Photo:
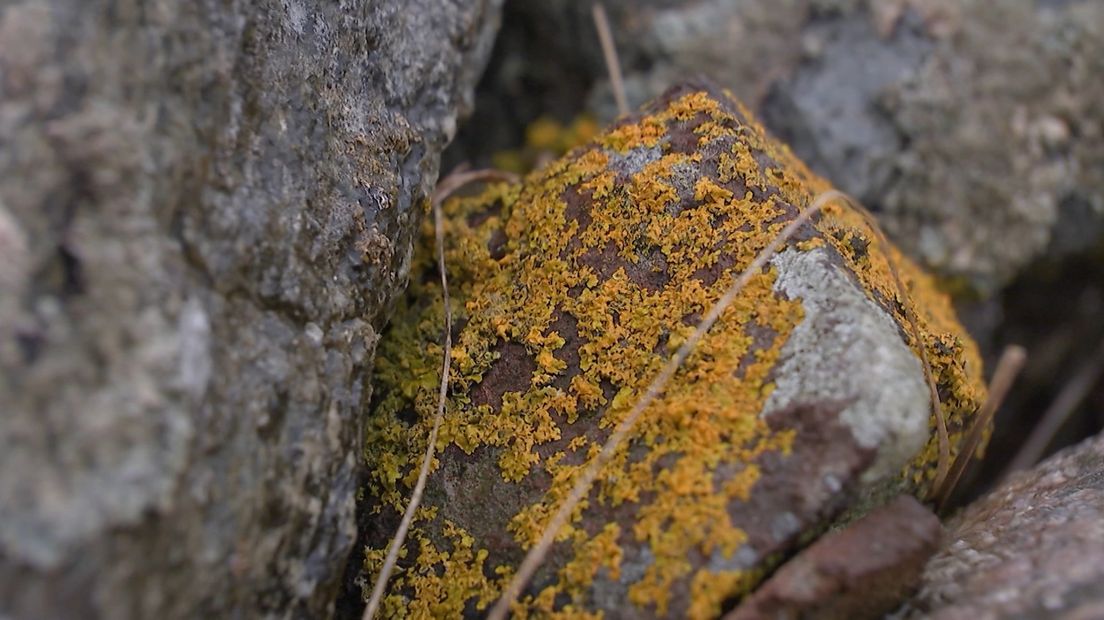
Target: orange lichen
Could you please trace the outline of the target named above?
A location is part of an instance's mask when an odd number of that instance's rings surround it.
[[[690,92],[652,114],[620,124],[567,157],[549,163],[518,184],[491,184],[478,196],[450,200],[444,205],[455,320],[464,327],[454,337],[451,395],[438,438],[438,468],[449,447],[497,463],[497,485],[511,494],[541,489],[502,521],[516,550],[530,547],[608,433],[627,413],[662,363],[735,277],[803,205],[828,186],[764,133],[740,104],[725,106],[707,92]],[[696,567],[689,557],[733,557],[748,535],[731,517],[730,505],[748,500],[761,473],[756,461],[766,454],[789,455],[795,435],[790,429],[772,430],[759,415],[773,388],[771,377],[783,345],[804,316],[801,301],[775,294],[773,268],[754,277],[634,429],[633,438],[606,467],[594,492],[576,509],[572,523],[558,534],[564,560],[541,581],[540,589],[512,606],[518,617],[585,614],[591,582],[623,578],[623,546],[644,544],[654,557],[625,590],[630,603],[662,615],[668,612],[675,583],[688,583],[693,603],[683,611],[691,617],[715,616],[723,601],[751,589],[767,567],[713,571]],[[376,511],[401,508],[403,495],[413,482],[432,419],[443,316],[440,291],[419,273],[433,268],[422,250],[406,303],[380,350],[376,379],[379,392],[367,434],[368,490]],[[916,303],[924,342],[909,344],[927,347],[954,431],[960,432],[982,395],[976,353],[931,281],[893,248],[880,248],[859,215],[835,204],[815,224],[818,235],[793,245],[805,251],[829,243],[877,304],[906,326],[901,303]],[[471,534],[481,523],[458,523],[447,500],[438,515],[418,521],[412,532],[419,551],[407,546],[408,571],[395,577],[383,611],[399,616],[407,596],[410,614],[457,614],[472,600],[479,610],[498,595],[513,567],[510,559],[489,557],[485,541]],[[935,446],[930,444],[905,473],[919,489],[931,476]],[[508,355],[514,367],[529,370],[516,384],[495,376],[497,360]],[[888,269],[887,254],[895,259],[913,300],[899,300]],[[695,146],[688,151],[672,148],[672,134],[681,127]],[[553,131],[536,128],[532,140],[547,143]],[[634,156],[644,161],[627,173],[623,162]],[[764,153],[776,164],[764,169],[755,153]],[[628,514],[628,524],[610,515]],[[679,196],[693,195],[689,207]]]
[[[469,599],[476,597],[475,609],[483,609],[493,602],[501,588],[501,579],[491,583],[482,572],[489,553],[484,549],[476,549],[476,540],[447,520],[444,524],[444,534],[450,544],[449,550],[439,549],[430,539],[419,532],[414,535],[418,546],[417,568],[402,578],[414,594],[409,600],[392,594],[383,601],[382,611],[384,616],[393,617],[408,614],[414,617],[433,618],[460,617]],[[448,579],[440,579],[436,573],[437,567],[448,575]]]
[[[540,117],[527,128],[524,147],[498,152],[492,158],[493,166],[500,170],[522,174],[531,170],[538,164],[550,158],[558,157],[575,147],[588,142],[598,133],[599,126],[591,116],[581,115],[566,125],[550,117]]]
[[[980,356],[976,347],[959,325],[949,298],[938,292],[933,278],[917,268],[895,247],[882,248],[872,251],[870,246],[877,245],[877,237],[859,213],[833,204],[828,207],[818,225],[825,238],[844,258],[849,268],[886,311],[896,316],[902,325],[907,325],[903,304],[911,302],[917,311],[918,327],[924,339],[924,343],[916,343],[910,330],[903,331],[913,349],[924,345],[941,393],[941,403],[950,432],[951,458],[957,456],[957,447],[969,428],[969,422],[985,395]],[[936,474],[933,464],[938,460],[938,441],[934,430],[937,421],[931,419],[932,438],[909,469],[908,476],[917,490],[926,493]],[[891,274],[890,260],[894,260],[911,300],[901,300]]]
[[[762,575],[760,571],[722,571],[714,573],[700,570],[695,576],[691,584],[692,601],[686,617],[697,619],[714,618],[719,617],[722,611],[722,605],[732,592],[744,592],[749,590],[761,579]]]

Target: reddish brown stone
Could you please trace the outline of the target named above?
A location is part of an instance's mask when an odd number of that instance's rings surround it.
[[[917,583],[925,562],[936,549],[942,529],[937,517],[912,497],[903,495],[843,529],[824,536],[784,565],[750,597],[728,616],[725,620],[751,620],[763,618],[874,618],[892,610]]]

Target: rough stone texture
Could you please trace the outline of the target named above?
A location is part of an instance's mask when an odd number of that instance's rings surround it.
[[[899,497],[838,531],[826,534],[785,564],[724,620],[791,619],[805,618],[853,620],[880,617],[892,610],[917,586],[926,561],[937,549],[942,530],[938,517],[909,495]]]
[[[436,181],[439,154],[465,109],[497,28],[499,1],[305,1],[25,0],[5,2],[0,10],[0,404],[0,616],[19,618],[325,616],[353,538],[360,430],[375,342],[393,296],[407,279],[411,237],[425,197]]]
[[[515,183],[491,184],[473,196],[445,202],[446,252],[454,321],[450,393],[440,428],[437,463],[382,609],[385,616],[480,614],[495,598],[578,474],[631,409],[659,368],[756,254],[828,186],[766,132],[735,98],[708,81],[692,81],[678,86],[580,147]],[[805,224],[761,273],[756,273],[637,424],[523,594],[518,608],[536,616],[601,611],[606,618],[714,617],[746,593],[783,558],[808,543],[844,511],[887,486],[923,495],[932,483],[938,449],[919,346],[931,362],[951,434],[952,453],[984,397],[977,352],[930,278],[877,236],[862,215],[840,200]],[[435,415],[444,313],[428,237],[402,315],[381,345],[378,390],[366,446],[369,470],[363,503],[365,556],[351,563],[353,594],[373,579],[415,479]],[[916,310],[916,331],[908,324],[904,303]],[[891,260],[908,294],[896,287]]]
[[[1017,474],[984,498],[973,503],[949,523],[943,546],[925,568],[922,589],[901,616],[918,618],[991,620],[1007,618],[1100,618],[1104,613],[1104,434],[1061,452],[1031,470]]]
[[[802,300],[804,318],[783,346],[773,389],[765,405],[764,415],[800,402],[848,402],[839,417],[863,448],[877,451],[877,459],[864,476],[873,481],[891,476],[920,451],[927,440],[930,396],[920,361],[899,337],[901,327],[887,315],[851,280],[845,271],[833,267],[827,253],[819,250],[804,253],[786,249],[771,261],[779,274],[774,290],[791,298]],[[855,365],[841,373],[840,359],[849,361]]]
[[[1046,250],[1077,253],[1104,236],[1104,106],[1104,4],[1091,0],[1013,0],[997,3],[980,0],[748,0],[694,0],[676,3],[665,0],[607,0],[625,72],[629,98],[635,105],[691,73],[709,74],[759,111],[767,125],[815,169],[875,210],[906,251],[928,265],[986,292],[1001,284]],[[576,91],[590,89],[590,108],[606,119],[614,112],[603,63],[589,15],[590,1],[553,0],[509,6],[503,45],[507,51],[527,53],[534,68],[519,67],[518,61],[496,63],[485,90],[509,101],[515,115],[532,109],[523,93],[536,92],[552,113],[570,114]],[[561,90],[565,72],[581,73]],[[472,127],[472,135],[484,140],[486,131]],[[529,39],[511,38],[511,31],[523,31]]]

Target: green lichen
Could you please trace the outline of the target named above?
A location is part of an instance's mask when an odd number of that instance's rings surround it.
[[[532,546],[579,474],[664,362],[733,279],[795,214],[828,186],[767,135],[740,104],[702,92],[690,92],[650,114],[623,122],[568,155],[535,171],[518,184],[491,184],[476,196],[450,200],[444,205],[454,323],[463,326],[454,337],[451,390],[438,440],[436,471],[448,453],[495,459],[502,493],[541,488],[505,520],[505,535],[517,551]],[[606,467],[595,490],[576,510],[571,525],[559,533],[562,561],[513,610],[517,617],[581,617],[590,611],[588,595],[594,579],[619,580],[625,544],[646,545],[654,557],[625,592],[630,603],[660,615],[668,613],[675,584],[689,584],[692,602],[684,613],[693,618],[716,616],[723,601],[752,589],[768,567],[713,572],[694,565],[690,557],[733,556],[748,536],[728,510],[733,502],[747,501],[761,475],[756,461],[766,453],[790,454],[794,432],[770,429],[759,415],[773,387],[771,374],[786,338],[803,317],[802,304],[775,294],[773,268],[756,275],[637,424],[632,439]],[[377,399],[367,434],[368,490],[376,512],[401,511],[414,481],[435,411],[444,312],[430,256],[432,233],[427,221],[409,294],[378,354]],[[934,370],[955,444],[982,397],[977,353],[932,281],[893,248],[882,248],[862,218],[842,205],[831,205],[815,223],[817,234],[794,245],[802,250],[830,244],[876,302],[905,327],[904,302],[916,305],[922,337]],[[384,608],[388,615],[454,616],[469,606],[481,611],[497,597],[518,558],[492,556],[472,525],[455,522],[446,498],[436,511],[421,511]],[[533,372],[507,390],[491,374],[507,344],[522,347]],[[935,436],[901,476],[906,486],[922,494],[934,474]],[[912,300],[900,300],[888,268],[894,259]],[[653,159],[626,175],[624,161],[644,153]],[[369,548],[366,572],[372,575],[382,549]],[[693,206],[680,209],[680,192],[693,194]],[[676,132],[690,150],[672,146]],[[502,400],[488,402],[487,388]]]

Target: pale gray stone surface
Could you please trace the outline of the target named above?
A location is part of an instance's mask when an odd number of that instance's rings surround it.
[[[839,416],[860,446],[878,451],[874,463],[863,474],[864,483],[882,480],[898,473],[927,443],[930,397],[920,360],[903,339],[898,324],[842,270],[833,265],[826,252],[820,249],[804,252],[787,248],[770,261],[778,273],[773,290],[800,301],[805,315],[781,349],[774,388],[764,406],[763,417],[802,404],[837,401],[847,404]]]

